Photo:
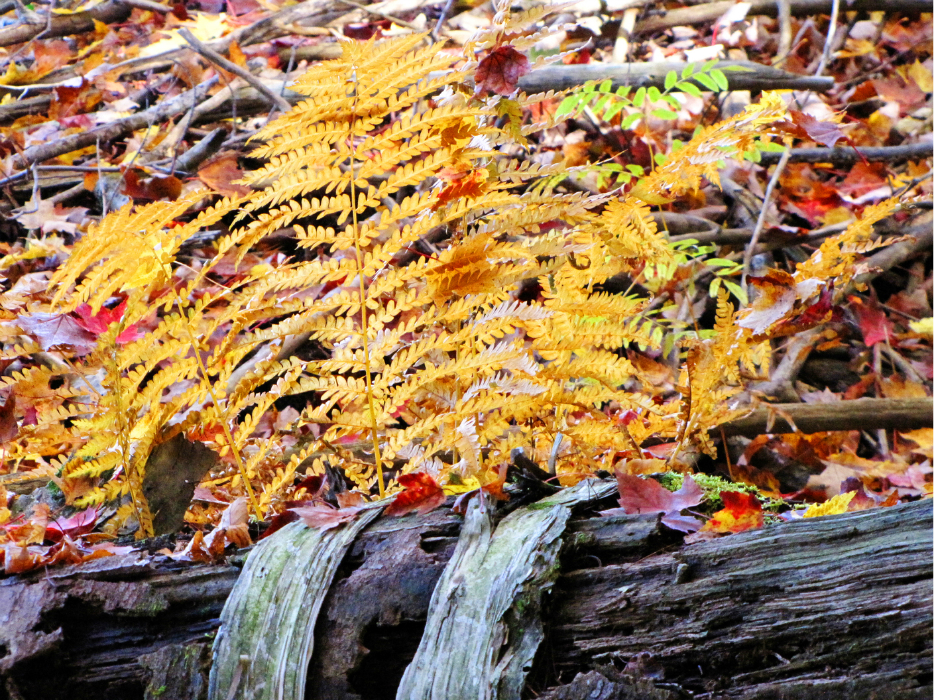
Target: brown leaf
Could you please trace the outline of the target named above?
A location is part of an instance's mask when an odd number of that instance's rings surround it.
[[[356,508],[336,509],[330,506],[323,505],[319,506],[310,506],[294,508],[290,510],[299,516],[308,527],[314,527],[323,530],[329,530],[354,519],[360,510]]]
[[[18,431],[18,427],[15,415],[15,393],[11,390],[7,399],[0,409],[0,442],[7,442],[14,439],[17,435]]]
[[[123,193],[134,199],[149,200],[155,201],[163,199],[176,200],[181,193],[182,183],[179,179],[171,175],[166,176],[154,175],[147,177],[141,177],[142,171],[135,169],[129,169],[124,174]]]
[[[477,94],[482,96],[491,93],[507,96],[513,93],[517,89],[518,80],[531,69],[527,57],[517,51],[511,45],[505,45],[492,50],[479,64],[475,72],[476,90]]]
[[[243,176],[243,171],[239,168],[236,154],[232,152],[226,152],[217,155],[199,168],[197,177],[207,186],[224,195],[234,197],[242,196],[250,192],[250,188],[241,184],[233,184]]]

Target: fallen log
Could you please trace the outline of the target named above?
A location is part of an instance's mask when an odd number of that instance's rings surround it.
[[[525,690],[550,698],[763,698],[929,698],[931,693],[931,500],[892,507],[799,521],[690,545],[659,525],[657,515],[595,517],[596,505],[568,522],[559,573],[544,610],[545,640],[539,649]],[[151,555],[117,557],[0,581],[0,686],[9,698],[204,698],[210,647],[223,603],[239,574],[244,557],[239,553],[225,566],[190,565]],[[358,537],[341,564],[318,616],[306,698],[391,698],[422,637],[431,595],[457,542],[462,519],[443,507],[425,516],[377,519]]]

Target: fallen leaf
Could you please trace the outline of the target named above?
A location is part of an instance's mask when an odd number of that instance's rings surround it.
[[[835,496],[824,503],[811,505],[805,512],[803,518],[809,518],[840,514],[847,512],[850,503],[856,495],[856,491],[850,491],[845,493],[841,493]]]
[[[4,443],[14,439],[18,433],[18,427],[15,415],[15,393],[11,390],[6,401],[0,409],[0,442]],[[1,503],[0,505],[6,505]]]
[[[430,475],[420,472],[400,475],[397,480],[404,489],[385,510],[385,514],[389,516],[400,516],[414,511],[424,514],[442,505],[447,500],[443,490]]]
[[[761,504],[756,496],[750,493],[724,491],[720,493],[725,507],[713,515],[709,521],[702,528],[702,532],[725,533],[737,533],[762,527],[764,520]]]
[[[755,287],[757,294],[749,307],[742,312],[737,322],[739,326],[750,329],[755,335],[762,335],[774,324],[784,319],[788,313],[792,311],[797,297],[794,278],[789,274],[781,270],[774,269],[769,271],[764,276],[748,278],[749,283]]]
[[[327,505],[316,505],[290,509],[308,526],[324,530],[329,530],[354,519],[360,510],[356,508],[347,508],[337,509]]]
[[[475,73],[476,91],[478,95],[493,93],[503,96],[507,96],[513,93],[517,87],[518,80],[530,70],[529,59],[509,45],[504,45],[493,50],[486,57],[480,61]]]
[[[820,121],[812,116],[797,110],[789,110],[792,120],[804,133],[807,137],[816,142],[831,148],[835,145],[838,140],[846,138],[837,123],[826,121]]]
[[[619,501],[621,508],[602,511],[600,515],[663,513],[662,523],[671,528],[683,532],[692,532],[701,527],[702,522],[694,517],[681,515],[681,510],[698,505],[703,500],[704,494],[691,475],[686,473],[681,489],[674,492],[670,491],[653,479],[626,474],[616,470],[616,476],[620,497]]]

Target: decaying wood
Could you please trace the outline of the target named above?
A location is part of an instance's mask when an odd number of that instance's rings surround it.
[[[817,700],[880,697],[929,699],[931,692],[931,500],[786,524],[687,546],[658,525],[657,516],[586,517],[568,523],[559,577],[544,616],[546,636],[537,656],[529,690],[554,698],[687,698],[736,698],[791,697]],[[131,555],[0,581],[0,686],[12,697],[72,700],[145,697],[168,697],[159,688],[185,684],[149,670],[171,656],[193,669],[217,627],[220,609],[239,573],[234,566],[187,565],[158,557]],[[427,515],[377,519],[364,530],[346,556],[318,616],[307,697],[355,700],[391,697],[422,636],[430,596],[454,548],[462,520],[445,507]]]
[[[564,530],[573,506],[610,495],[615,489],[612,483],[589,480],[514,512],[494,527],[489,504],[483,496],[471,499],[456,549],[432,595],[426,625],[415,657],[407,668],[396,696],[400,700],[442,700],[455,697],[482,700],[508,700],[519,697],[543,636],[541,613],[542,599],[553,584]]]
[[[314,644],[313,633],[318,613],[340,563],[359,532],[381,512],[381,507],[369,507],[358,515],[353,521],[335,529],[310,528],[301,522],[292,523],[259,545],[250,557],[223,610],[220,630],[216,638],[208,692],[210,700],[224,700],[231,697],[255,700],[302,700],[305,696],[305,679]]]

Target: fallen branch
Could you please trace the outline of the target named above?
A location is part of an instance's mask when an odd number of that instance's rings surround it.
[[[636,24],[633,34],[647,34],[678,26],[691,26],[717,20],[736,4],[730,0],[708,3],[667,11],[647,18]],[[931,11],[930,3],[925,0],[854,0],[845,4],[845,11],[882,11],[909,14],[926,13]],[[790,14],[796,16],[828,14],[832,11],[833,0],[788,0]],[[751,0],[748,16],[764,16],[777,17],[779,13],[779,4],[773,0]]]
[[[791,433],[797,430],[806,434],[831,431],[891,429],[904,431],[933,427],[934,404],[931,398],[891,399],[864,398],[831,403],[809,404],[796,403],[780,404],[756,409],[746,416],[727,423],[713,430],[716,435],[721,428],[726,436],[756,437],[763,434]]]
[[[23,22],[0,30],[0,46],[7,46],[29,41],[41,35],[45,39],[79,34],[94,31],[95,21],[107,24],[123,22],[130,17],[132,7],[125,3],[111,0],[86,11],[69,14],[54,14],[40,23]]]
[[[519,86],[528,93],[574,88],[588,81],[611,79],[614,88],[623,86],[664,88],[665,75],[673,71],[680,73],[688,64],[681,62],[654,62],[650,63],[556,65],[543,67],[524,76],[519,81]],[[833,78],[803,76],[748,61],[722,61],[718,65],[722,70],[731,66],[743,67],[743,71],[725,70],[730,90],[809,90],[817,92],[826,92],[834,86]],[[701,89],[705,89],[699,82]]]
[[[871,147],[855,149],[851,148],[810,148],[790,149],[789,162],[828,163],[837,166],[851,165],[863,160],[872,161],[898,162],[908,160],[919,160],[934,157],[934,142],[918,143],[891,147]],[[761,156],[761,165],[770,165],[778,162],[783,153],[776,152],[763,152]]]
[[[35,163],[39,163],[79,149],[120,138],[132,132],[177,116],[191,109],[218,80],[216,76],[190,90],[141,112],[109,123],[91,130],[66,136],[62,138],[25,149],[13,162],[14,168],[22,170]]]

